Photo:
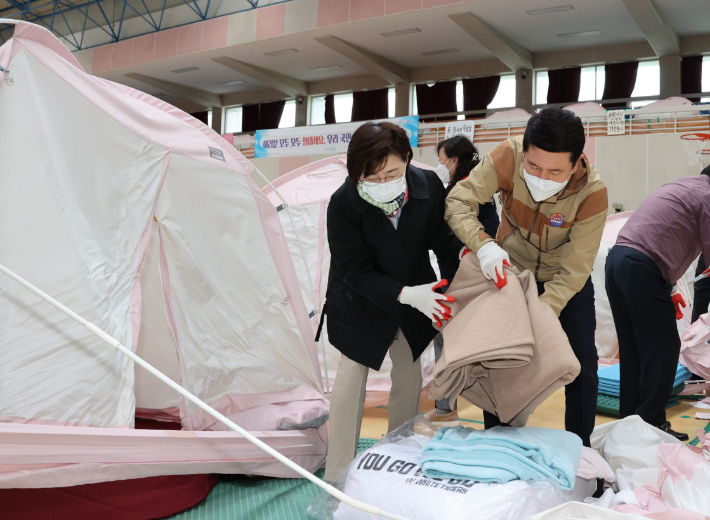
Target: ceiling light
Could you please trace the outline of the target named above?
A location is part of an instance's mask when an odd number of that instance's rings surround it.
[[[547,14],[551,13],[572,10],[575,8],[571,5],[563,5],[561,6],[554,7],[539,9],[537,9],[526,11],[528,15],[533,15]]]
[[[450,49],[446,49],[434,51],[423,52],[422,55],[427,56],[432,56],[446,54],[459,52],[459,50],[455,48],[448,48]]]
[[[295,53],[299,51],[297,49],[289,48],[291,49],[287,49],[276,51],[265,53],[265,56],[274,57],[274,56],[278,56],[286,54]]]
[[[177,74],[199,70],[199,67],[194,66],[190,66],[192,67],[188,67],[174,70],[170,71]]]
[[[308,69],[311,71],[315,71],[314,72],[327,70],[341,68],[341,66],[339,65],[328,65],[330,66],[325,66]]]
[[[418,33],[422,31],[418,28],[410,28],[412,29],[407,29],[382,33],[382,36],[386,37],[390,37],[403,35],[407,34]]]
[[[219,85],[235,85],[243,83],[245,83],[245,81],[243,80],[232,80],[234,81],[222,82],[224,83],[219,83]]]
[[[597,30],[593,30],[589,31],[586,31],[571,33],[558,34],[558,37],[562,38],[579,37],[583,37],[597,35],[601,34],[601,31]]]

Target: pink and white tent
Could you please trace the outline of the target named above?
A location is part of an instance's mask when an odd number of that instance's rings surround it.
[[[299,279],[302,293],[311,317],[311,325],[315,336],[326,294],[330,264],[330,253],[328,245],[326,222],[327,208],[331,196],[342,184],[347,176],[346,155],[340,155],[320,160],[294,170],[278,178],[262,189],[270,201],[277,208]],[[368,377],[366,407],[386,405],[391,384],[391,360],[387,354],[380,371],[371,370]],[[321,375],[329,380],[331,387],[341,358],[340,352],[328,342],[327,327],[324,325],[321,335]],[[423,388],[427,388],[431,381],[433,373],[433,353],[430,348],[422,355]],[[414,166],[432,170],[431,166],[413,161]],[[284,200],[288,208],[288,213],[284,207]],[[422,395],[426,396],[427,390],[423,390]]]
[[[217,134],[190,116],[148,95],[85,73],[70,52],[46,29],[24,22],[17,24],[13,38],[0,48],[0,65],[10,72],[0,76],[0,244],[0,262],[138,353],[204,401],[313,472],[325,459],[327,410],[311,326],[277,211],[251,179],[252,165]],[[0,488],[67,486],[156,475],[222,472],[294,477],[294,473],[232,432],[219,432],[216,420],[134,366],[132,361],[10,279],[0,276]],[[184,432],[133,429],[135,415],[181,421]]]

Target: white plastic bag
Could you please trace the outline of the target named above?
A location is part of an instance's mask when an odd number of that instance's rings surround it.
[[[520,520],[563,503],[560,487],[554,482],[532,482],[513,481],[506,484],[478,484],[468,480],[456,479],[429,479],[424,476],[420,466],[423,457],[422,448],[435,433],[431,424],[419,417],[410,421],[358,456],[342,475],[332,483],[351,497],[412,520],[428,520],[442,518],[454,518],[458,520]],[[342,503],[325,493],[320,493],[308,510],[309,514],[318,520],[375,520],[380,518]]]

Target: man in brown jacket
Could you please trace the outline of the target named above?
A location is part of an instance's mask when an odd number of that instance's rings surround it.
[[[565,429],[580,436],[585,445],[589,447],[590,435],[594,427],[598,386],[596,350],[594,336],[596,325],[593,288],[590,275],[599,246],[607,214],[607,191],[597,171],[583,154],[585,135],[582,121],[570,111],[550,107],[531,117],[523,137],[509,138],[486,155],[467,179],[460,181],[447,198],[446,220],[459,239],[477,255],[484,275],[500,288],[506,284],[505,266],[516,265],[520,270],[527,269],[534,274],[540,296],[556,313],[582,368],[579,377],[566,387]],[[495,240],[484,232],[477,215],[478,207],[498,192],[503,206],[501,222]],[[501,424],[496,416],[484,412],[486,428]]]

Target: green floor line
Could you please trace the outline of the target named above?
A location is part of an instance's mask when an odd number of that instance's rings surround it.
[[[699,437],[696,437],[694,440],[689,443],[690,445],[695,446],[699,443]],[[704,430],[706,433],[710,433],[710,420],[704,428]]]

